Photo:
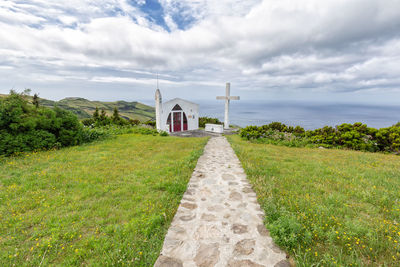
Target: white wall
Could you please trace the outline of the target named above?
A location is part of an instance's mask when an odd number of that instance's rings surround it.
[[[167,102],[163,103],[162,107],[161,120],[162,124],[161,125],[162,130],[169,131],[169,129],[166,129],[166,125],[168,116],[171,111],[172,111],[173,107],[177,104],[181,107],[183,112],[185,112],[188,122],[188,130],[194,130],[198,129],[199,113],[199,105],[197,104],[192,103],[179,98],[174,99]],[[188,117],[190,116],[191,118]]]

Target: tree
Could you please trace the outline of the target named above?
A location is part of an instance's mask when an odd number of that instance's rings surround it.
[[[118,108],[116,107],[114,107],[113,115],[112,115],[111,119],[114,123],[118,123],[120,120],[121,119],[119,115]]]
[[[93,118],[95,122],[99,120],[99,110],[97,106],[93,114]]]
[[[32,104],[37,108],[39,107],[39,97],[37,93],[35,93],[32,100]]]
[[[98,120],[96,124],[98,126],[103,126],[108,125],[110,124],[110,120],[106,113],[107,112],[103,109],[101,109],[100,115]]]
[[[101,109],[100,120],[103,121],[107,119],[106,111],[103,109]]]
[[[27,88],[23,91],[22,95],[27,96],[29,96],[32,90],[28,88]]]

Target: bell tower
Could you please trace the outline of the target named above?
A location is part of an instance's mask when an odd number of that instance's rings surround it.
[[[157,130],[162,130],[161,127],[161,122],[162,104],[162,99],[160,91],[157,85],[157,89],[155,95],[155,103],[156,127]]]

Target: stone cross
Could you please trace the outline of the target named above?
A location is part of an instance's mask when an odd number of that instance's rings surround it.
[[[226,83],[226,96],[217,96],[216,100],[225,100],[225,112],[224,125],[224,129],[229,129],[229,108],[230,100],[240,100],[240,97],[238,96],[230,96],[230,83]]]

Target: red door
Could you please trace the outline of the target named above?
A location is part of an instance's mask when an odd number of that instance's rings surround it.
[[[181,123],[182,117],[181,112],[174,112],[173,115],[173,124],[174,132],[177,132],[182,131],[181,127]]]

